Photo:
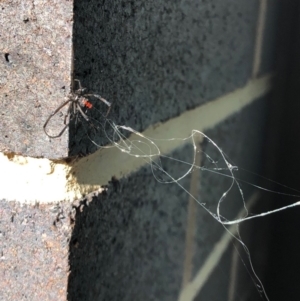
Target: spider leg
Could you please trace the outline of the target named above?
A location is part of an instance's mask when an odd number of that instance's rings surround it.
[[[111,107],[110,105],[105,115],[106,118],[109,114],[111,109]]]
[[[83,111],[79,104],[77,104],[77,110],[79,111],[86,121],[89,121],[89,118],[88,117]]]
[[[73,80],[76,81],[78,84],[80,90],[82,90],[83,89],[81,84],[80,80],[76,79]]]
[[[103,102],[109,107],[111,106],[111,103],[105,99],[100,96],[101,95],[93,94],[86,94],[83,96],[94,96],[94,97],[99,99]]]
[[[80,80],[76,79],[73,80],[77,82],[78,82],[79,89],[77,90],[76,90],[75,94],[82,94],[86,89],[87,88],[83,88],[81,84]]]
[[[71,99],[71,103],[69,107],[68,106],[68,110],[64,118],[64,124],[67,125],[67,118],[69,115],[69,120],[68,125],[70,122],[71,117],[72,119],[72,108],[74,107],[74,103]],[[73,114],[74,116],[75,112],[73,109]]]
[[[72,103],[72,108],[70,108],[70,114],[72,112],[73,115],[76,115],[77,110],[78,112],[77,98],[78,100],[77,96],[76,98]]]
[[[69,123],[65,125],[65,126],[58,135],[52,136],[49,135],[45,132],[46,133],[48,137],[53,138],[57,138],[61,136],[62,136],[62,135],[68,127],[69,125]]]
[[[73,100],[69,99],[68,100],[59,106],[54,112],[50,114],[45,123],[43,126],[43,129],[46,135],[51,138],[57,138],[61,136],[68,126],[69,124],[70,123],[66,124],[66,125],[58,135],[52,136],[47,133],[46,129],[49,122],[52,118],[54,116],[65,106],[70,102]],[[69,106],[68,113],[66,116],[68,116],[70,108]],[[66,122],[66,118],[65,116],[65,121],[63,122]]]
[[[86,94],[83,96],[95,96],[93,97],[97,98],[103,102],[109,107],[107,112],[105,116],[106,117],[107,117],[111,109],[111,105],[113,105],[108,101],[99,95],[95,94]]]
[[[64,118],[64,122],[65,126],[67,123],[66,123],[68,115],[67,113]]]

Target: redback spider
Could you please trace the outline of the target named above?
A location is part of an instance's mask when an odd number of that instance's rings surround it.
[[[88,117],[85,113],[82,108],[86,108],[91,109],[93,105],[89,101],[86,97],[91,96],[99,99],[106,104],[109,108],[106,114],[106,117],[109,113],[111,108],[111,103],[106,100],[99,95],[95,94],[84,94],[85,88],[82,87],[81,82],[77,79],[73,80],[79,83],[78,84],[79,88],[73,92],[70,93],[66,101],[59,106],[47,119],[43,127],[45,133],[48,137],[53,138],[57,138],[61,136],[67,128],[69,126],[70,122],[79,112],[86,121],[90,121]],[[65,116],[64,121],[65,126],[58,135],[53,136],[47,133],[46,129],[48,124],[52,117],[56,115],[61,109],[67,105],[68,103],[69,105],[67,112]],[[68,124],[67,121],[68,116],[69,117]]]

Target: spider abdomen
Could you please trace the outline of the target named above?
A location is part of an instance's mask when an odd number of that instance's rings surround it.
[[[82,98],[80,104],[81,102],[81,106],[83,107],[87,107],[86,108],[90,109],[94,106],[93,105],[91,102],[90,103],[88,99],[84,98]]]

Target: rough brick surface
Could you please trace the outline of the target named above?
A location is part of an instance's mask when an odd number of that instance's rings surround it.
[[[47,118],[63,101],[69,90],[71,83],[71,48],[74,48],[75,59],[74,64],[75,71],[74,78],[79,78],[90,93],[100,94],[113,103],[113,108],[109,117],[118,124],[125,124],[141,131],[151,124],[168,119],[245,84],[251,74],[258,8],[258,0],[233,2],[229,1],[200,2],[188,1],[183,4],[179,1],[149,2],[140,1],[130,2],[115,1],[108,5],[94,1],[84,2],[75,0],[74,23],[74,45],[72,45],[72,2],[45,3],[40,1],[29,2],[25,10],[21,2],[2,2],[1,7],[1,18],[2,26],[1,43],[2,58],[0,66],[3,77],[0,82],[2,109],[0,144],[1,150],[17,152],[27,155],[57,158],[77,154],[88,154],[98,147],[91,142],[91,138],[98,144],[108,143],[103,131],[96,131],[84,119],[70,129],[70,142],[68,146],[68,131],[60,138],[49,140],[42,130],[43,125]],[[274,59],[272,50],[275,42],[274,26],[278,13],[278,2],[274,0],[268,9],[261,73],[272,70]],[[52,132],[59,132],[63,127],[63,115],[57,115],[51,125]],[[101,122],[104,117],[95,110],[92,117]],[[107,108],[97,103],[96,107],[103,113]],[[111,135],[111,126],[106,129]]]
[[[62,301],[67,300],[67,286],[69,269],[68,260],[69,240],[72,228],[71,209],[69,205],[59,205],[53,206],[49,205],[21,206],[16,203],[8,203],[2,200],[0,203],[0,271],[1,275],[0,288],[0,299],[4,301],[23,300],[30,300],[34,301],[43,300],[58,300]]]
[[[9,28],[0,36],[10,42],[4,46],[2,42],[3,59],[1,66],[4,76],[0,83],[2,105],[0,121],[2,140],[1,148],[38,156],[58,157],[67,154],[86,154],[98,148],[90,139],[100,144],[108,144],[108,138],[94,126],[101,125],[105,106],[98,101],[90,123],[81,120],[71,125],[69,146],[66,138],[48,140],[42,131],[43,122],[61,102],[70,84],[70,52],[64,51],[74,46],[74,78],[79,78],[88,92],[100,94],[114,104],[109,117],[117,123],[142,130],[157,122],[166,120],[244,85],[251,76],[259,1],[204,0],[200,1],[103,1],[75,1],[74,30],[74,45],[71,45],[71,2],[52,2],[50,6],[35,0],[23,14],[21,2],[2,2],[1,18]],[[180,292],[184,262],[188,196],[181,187],[175,184],[159,184],[148,166],[125,178],[113,181],[105,195],[82,201],[77,207],[75,216],[70,205],[50,206],[26,206],[0,201],[0,265],[1,269],[0,299],[7,300],[123,300],[176,300]],[[260,173],[263,132],[266,109],[264,100],[260,100],[207,132],[229,157],[232,164]],[[203,264],[223,232],[222,227],[198,205],[197,231],[194,246],[195,251],[193,277]],[[216,210],[216,203],[231,183],[224,177],[202,170],[198,199],[211,209]],[[229,284],[228,272],[230,263],[227,252],[219,265],[225,272],[220,281],[218,272],[214,272],[199,298],[224,300]],[[162,160],[163,166],[174,178],[182,175],[188,168],[178,161]],[[239,199],[239,204],[228,202],[222,207],[225,217],[232,218],[241,207],[241,196],[236,189],[231,196],[231,200]],[[202,164],[214,168],[216,159],[221,164],[213,145],[202,143],[203,150],[210,158],[202,156]],[[173,152],[171,156],[188,162],[192,161],[192,147],[186,146]],[[261,67],[261,73],[273,70],[273,58]],[[254,190],[242,184],[245,200]],[[190,174],[179,183],[189,190],[190,179]],[[278,7],[268,12],[274,25]],[[271,46],[264,44],[264,58],[271,50]],[[61,128],[64,116],[58,117],[57,128]],[[270,33],[273,25],[268,24],[265,31]],[[252,282],[245,282],[247,290]],[[159,179],[165,175],[157,173]]]
[[[91,92],[100,94],[112,102],[113,106],[110,117],[115,123],[130,126],[139,131],[143,130],[153,123],[166,120],[205,102],[244,85],[251,75],[258,8],[258,0],[229,1],[218,0],[216,1],[121,1],[105,2],[101,4],[97,1],[75,1],[74,34],[74,73]],[[89,152],[96,148],[89,140],[84,129],[78,129],[71,136],[71,153],[76,154]],[[103,132],[95,134],[91,131],[90,136],[100,145],[108,142]],[[95,113],[95,118],[100,120],[104,117]],[[111,131],[108,126],[108,132],[111,136]]]
[[[183,269],[187,215],[188,194],[176,184],[163,184],[156,181],[151,170],[147,167],[125,179],[121,179],[119,183],[115,183],[115,191],[110,186],[108,195],[96,198],[87,206],[82,205],[82,212],[78,211],[71,242],[69,295],[71,300],[83,299],[88,300],[175,300],[179,296],[183,274]],[[251,170],[259,172],[261,160],[261,148],[263,136],[264,115],[266,107],[262,99],[258,101],[209,132],[215,141],[224,144],[222,148],[234,162],[247,168],[251,164]],[[193,272],[194,276],[212,250],[215,244],[224,232],[224,228],[198,204],[197,209],[197,232],[194,247]],[[216,204],[231,182],[222,176],[201,170],[200,175],[202,185],[196,198],[208,208],[216,213]],[[226,205],[222,206],[225,217],[233,218],[243,206],[242,200],[237,190],[227,197]],[[165,170],[176,179],[187,171],[189,166],[173,160],[161,159]],[[193,154],[191,146],[186,146],[172,153],[171,157],[188,162],[192,162]],[[217,152],[207,145],[202,149],[221,166],[220,157],[215,156]],[[185,189],[189,190],[191,174],[179,182]],[[223,284],[222,290],[227,291],[228,278],[225,274],[224,279],[212,279],[213,282],[218,281]],[[246,199],[252,194],[253,188],[246,188],[242,187]],[[155,175],[160,179],[168,179],[155,170]],[[256,124],[249,129],[254,115],[256,116]],[[247,140],[248,151],[240,152]],[[204,154],[202,165],[209,167]],[[233,147],[232,140],[236,141],[237,147]],[[224,264],[230,264],[227,256]],[[222,268],[229,270],[221,263]],[[209,166],[216,167],[214,163]]]
[[[121,180],[119,184],[115,183],[115,190],[110,186],[108,195],[96,198],[87,206],[81,205],[81,211],[77,211],[76,222],[70,245],[70,261],[69,300],[176,300],[180,290],[182,268],[184,252],[184,230],[186,218],[187,195],[175,185],[158,185],[149,167],[142,170],[128,179]]]
[[[43,125],[48,117],[64,99],[65,95],[69,92],[71,80],[72,14],[72,1],[23,1],[0,1],[0,50],[1,54],[0,63],[0,116],[0,126],[1,130],[0,137],[0,151],[13,152],[38,157],[42,156],[55,158],[68,156],[67,135],[59,139],[50,141],[43,131]],[[55,125],[59,130],[64,119],[59,117]]]

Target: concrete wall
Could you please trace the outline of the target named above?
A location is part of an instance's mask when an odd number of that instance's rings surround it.
[[[178,116],[170,129],[164,132],[166,139],[181,136],[183,124],[188,123],[188,118],[200,118],[195,114],[188,117],[180,114],[209,102],[247,85],[251,79],[270,74],[275,71],[275,48],[280,5],[278,1],[201,1],[127,2],[116,1],[100,5],[75,3],[77,22],[75,17],[75,77],[81,78],[85,85],[96,86],[107,95],[111,95],[114,106],[111,113],[116,124],[127,125],[142,132],[151,124],[163,122]],[[72,237],[76,246],[71,245],[71,272],[69,284],[69,293],[72,300],[82,299],[89,300],[243,300],[260,296],[247,271],[241,268],[241,258],[237,256],[224,229],[180,187],[175,184],[166,185],[156,182],[149,165],[136,171],[127,178],[120,178],[117,190],[110,187],[108,195],[95,198],[79,215]],[[207,118],[214,121],[204,132],[215,141],[235,164],[261,174],[263,165],[263,153],[268,105],[271,95],[267,90],[260,98],[249,94],[249,104],[241,109],[234,108],[223,118],[217,119],[222,113],[221,99],[213,108]],[[195,171],[179,183],[213,211],[216,207],[216,203],[231,183],[222,176],[203,171]],[[222,209],[225,216],[234,219],[242,208],[241,197],[235,187]],[[168,155],[191,163],[193,148],[189,145],[172,150]],[[264,264],[266,260],[267,241],[258,247],[262,255],[253,258],[260,278],[264,279]],[[202,152],[201,165],[211,166],[205,154],[220,159],[215,148],[206,141],[200,145]],[[179,176],[185,169],[184,164],[164,159],[164,168],[173,175]],[[259,198],[252,186],[241,184],[246,203],[257,202]],[[260,226],[262,237],[266,236],[267,224]],[[242,260],[247,261],[242,248],[237,244]],[[255,176],[247,176],[249,182],[254,181]],[[258,227],[254,223],[247,233]],[[224,248],[217,244],[226,240]],[[259,241],[259,235],[251,243]]]
[[[131,127],[145,136],[149,137],[160,146],[162,167],[174,178],[178,178],[188,170],[187,162],[206,168],[195,168],[177,183],[160,183],[155,177],[165,180],[169,178],[142,159],[128,154],[115,147],[99,148],[100,145],[110,146],[113,128],[106,122],[106,134],[97,130],[104,124],[103,113],[107,109],[104,104],[96,104],[89,123],[81,119],[70,126],[68,148],[71,159],[57,160],[57,154],[48,159],[26,158],[13,153],[3,155],[7,170],[14,170],[1,178],[4,201],[0,204],[1,258],[0,265],[4,279],[0,294],[3,300],[41,300],[81,300],[256,300],[260,298],[259,282],[251,269],[248,256],[240,243],[231,236],[241,234],[243,241],[249,246],[253,265],[268,294],[276,295],[268,270],[271,249],[268,237],[272,227],[271,219],[260,219],[243,223],[238,227],[228,226],[230,233],[206,210],[216,211],[218,202],[231,185],[228,168],[220,151],[225,153],[229,163],[240,168],[233,175],[250,183],[260,184],[255,175],[244,172],[243,168],[257,174],[277,175],[275,166],[279,149],[278,137],[273,136],[279,127],[278,118],[282,104],[282,94],[286,71],[282,67],[288,59],[288,53],[279,45],[289,45],[292,20],[291,7],[277,0],[156,1],[74,1],[73,47],[74,51],[73,78],[78,79],[89,92],[100,94],[113,104],[108,119],[116,124]],[[253,186],[239,180],[240,186],[234,185],[221,205],[221,215],[231,220],[245,216],[243,200],[251,213],[268,210],[270,201]],[[193,129],[202,131],[218,145],[220,149],[202,135],[195,136],[196,155],[191,141],[167,140],[188,137]],[[7,189],[12,178],[20,189]],[[215,172],[218,167],[227,168],[223,176]],[[25,167],[37,173],[26,177]],[[31,245],[40,259],[31,257]],[[45,147],[53,142],[45,140]],[[132,134],[124,131],[126,138]]]

